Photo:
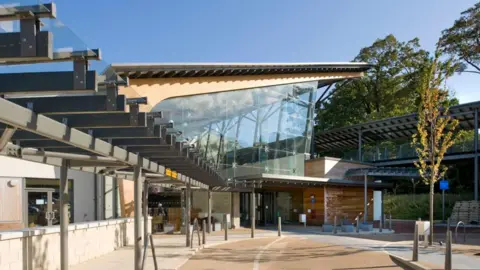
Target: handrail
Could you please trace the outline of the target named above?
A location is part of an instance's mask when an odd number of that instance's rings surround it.
[[[466,243],[466,226],[464,222],[463,221],[459,221],[456,226],[455,231],[455,243],[458,243],[457,238],[458,229],[459,225],[463,225],[464,233],[464,243]]]

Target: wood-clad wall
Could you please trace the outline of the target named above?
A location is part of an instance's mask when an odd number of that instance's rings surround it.
[[[344,178],[345,172],[350,169],[355,168],[367,168],[372,166],[364,163],[339,159],[338,158],[322,157],[322,158],[305,161],[305,165],[304,172],[305,176],[313,177],[328,178],[336,178],[340,179]]]
[[[344,217],[349,221],[354,222],[356,216],[364,213],[364,191],[363,187],[342,187],[326,186],[326,196],[325,209],[326,217],[325,221],[329,223],[333,223],[334,217],[336,214],[338,222]],[[367,198],[369,202],[367,220],[369,221],[373,221],[373,189],[368,189],[367,194]]]
[[[303,213],[305,213],[307,218],[307,225],[322,225],[324,222],[324,187],[317,187],[315,188],[305,188],[303,191]],[[312,203],[312,196],[314,196],[314,200]]]

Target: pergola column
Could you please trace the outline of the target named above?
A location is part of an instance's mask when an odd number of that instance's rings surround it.
[[[186,247],[190,247],[190,213],[191,209],[190,205],[191,205],[190,199],[191,193],[190,178],[186,178],[186,185],[185,202],[186,206],[185,208],[186,210],[185,217],[186,239]]]
[[[478,187],[479,183],[478,180],[479,173],[478,168],[478,109],[475,109],[474,112],[474,200],[478,200]]]
[[[254,238],[255,236],[255,229],[256,213],[255,204],[256,206],[255,193],[255,185],[253,185],[251,195],[251,200],[250,204],[251,212],[251,238]]]
[[[143,193],[143,209],[144,225],[143,223],[144,230],[143,235],[144,239],[144,243],[146,246],[148,239],[148,223],[149,225],[148,218],[148,193],[149,183],[145,178],[144,182]]]
[[[361,161],[362,161],[362,133],[361,129],[358,133],[358,160]]]
[[[364,223],[368,222],[367,221],[368,209],[368,200],[367,196],[368,192],[367,183],[367,173],[365,173],[364,176]]]
[[[210,189],[208,189],[207,192],[208,199],[207,208],[207,227],[207,232],[210,233],[212,228],[211,220],[212,206],[212,194]]]
[[[134,169],[134,229],[134,270],[142,270],[142,239],[141,216],[142,209],[141,205],[142,191],[142,168],[139,166],[135,166]]]
[[[69,214],[69,193],[68,178],[68,174],[69,160],[63,160],[60,169],[60,231],[60,270],[67,270],[69,265],[68,260],[68,236]]]

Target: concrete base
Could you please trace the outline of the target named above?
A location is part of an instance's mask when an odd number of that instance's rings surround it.
[[[360,226],[360,230],[363,231],[369,231],[367,232],[373,231],[373,224],[371,223],[361,223]]]
[[[355,227],[352,225],[342,225],[341,228],[342,232],[353,232],[355,231]]]
[[[325,224],[323,225],[322,226],[322,231],[325,232],[333,232],[334,226],[330,224]]]

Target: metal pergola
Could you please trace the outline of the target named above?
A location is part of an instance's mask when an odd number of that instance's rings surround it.
[[[375,144],[378,142],[388,140],[394,141],[409,138],[417,132],[417,125],[418,119],[416,113],[406,115],[378,120],[324,131],[317,131],[315,138],[316,148],[321,151],[358,147],[358,159],[362,162],[362,147],[363,143],[371,143]],[[459,129],[468,130],[477,130],[474,133],[473,155],[474,163],[474,199],[478,201],[479,177],[478,159],[479,154],[478,143],[478,136],[479,120],[478,113],[480,109],[480,101],[453,106],[449,108],[449,113],[451,117],[459,121]]]
[[[122,95],[118,95],[118,87],[129,85],[127,81],[110,72],[105,75],[88,70],[89,61],[101,60],[100,49],[65,52],[54,52],[52,32],[42,30],[42,19],[56,19],[56,6],[52,4],[9,7],[0,7],[0,21],[20,21],[20,32],[0,33],[0,45],[4,45],[0,51],[0,65],[9,66],[57,62],[73,62],[73,71],[32,72],[28,73],[4,73],[0,75],[0,154],[6,156],[60,167],[60,253],[61,269],[68,269],[68,236],[69,210],[68,169],[134,180],[135,238],[135,270],[142,268],[142,242],[145,238],[147,225],[146,202],[148,195],[148,183],[158,183],[162,185],[184,187],[189,194],[191,186],[210,190],[210,186],[226,186],[225,182],[199,154],[196,149],[185,143],[176,141],[176,133],[173,124],[162,120],[165,116],[160,112],[139,112],[139,105],[147,102],[146,98],[129,99]],[[143,198],[144,232],[143,237],[140,223],[142,212],[142,184],[144,194]],[[190,211],[187,203],[187,218]],[[187,242],[189,237],[187,229]]]

